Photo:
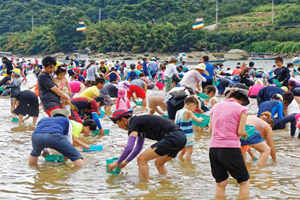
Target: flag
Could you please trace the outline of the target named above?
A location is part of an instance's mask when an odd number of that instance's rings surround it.
[[[203,21],[201,22],[193,23],[192,28],[194,29],[192,30],[196,30],[199,29],[204,28],[204,24]]]
[[[80,21],[79,24],[79,25],[76,29],[76,31],[86,31],[86,29],[84,21]]]
[[[204,23],[203,18],[196,18],[196,22],[192,24],[194,25],[192,26],[193,30],[195,30],[199,29],[204,28]]]

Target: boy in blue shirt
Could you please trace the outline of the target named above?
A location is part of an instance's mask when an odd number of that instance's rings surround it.
[[[45,148],[50,148],[55,150],[59,152],[68,158],[74,163],[74,167],[78,168],[82,168],[84,165],[81,155],[78,151],[72,144],[72,125],[68,118],[69,114],[67,110],[61,109],[56,109],[50,112],[52,117],[47,117],[42,119],[38,122],[37,126],[31,137],[32,143],[32,150],[29,157],[29,165],[37,165],[38,161],[38,157],[42,154],[43,155],[50,154]],[[88,134],[96,129],[96,123],[92,120],[88,120],[83,123],[83,133]]]

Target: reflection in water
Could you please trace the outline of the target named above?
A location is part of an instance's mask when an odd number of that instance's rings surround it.
[[[147,182],[140,182],[136,163],[136,159],[129,163],[121,175],[114,176],[105,173],[106,160],[120,155],[127,141],[127,132],[119,129],[107,117],[101,121],[105,129],[110,129],[110,135],[102,137],[92,136],[82,138],[87,144],[104,144],[103,152],[94,152],[84,153],[79,149],[84,159],[85,168],[75,172],[69,167],[73,163],[61,164],[44,162],[44,158],[40,158],[38,168],[30,168],[27,164],[29,154],[31,150],[31,133],[34,128],[28,125],[32,122],[25,122],[25,126],[17,127],[16,123],[11,122],[10,108],[7,99],[0,98],[0,107],[1,111],[0,122],[0,155],[2,164],[0,166],[0,199],[7,199],[159,199],[163,200],[174,199],[215,199],[214,195],[215,185],[211,172],[208,154],[210,135],[206,129],[195,133],[195,144],[192,159],[192,164],[183,163],[176,159],[166,164],[169,174],[163,176],[159,175],[152,160],[149,164],[151,180]],[[246,162],[251,176],[251,199],[299,199],[300,189],[300,148],[295,148],[299,141],[289,138],[289,130],[275,131],[274,141],[277,154],[278,163],[273,163],[270,157],[266,168],[259,169],[254,162]],[[238,186],[235,180],[230,177],[227,192],[227,199],[237,199]],[[251,99],[251,107],[248,114],[252,115],[257,112],[256,101]],[[143,113],[142,108],[138,106],[134,107],[135,113]],[[146,140],[145,148],[151,145],[154,141]],[[25,86],[32,86],[36,82],[34,80]],[[34,75],[29,74],[29,79]],[[41,117],[46,116],[42,112]],[[254,151],[255,155],[259,153]]]

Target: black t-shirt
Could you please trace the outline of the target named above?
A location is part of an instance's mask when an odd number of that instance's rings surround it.
[[[176,124],[171,121],[160,116],[150,115],[139,115],[141,116],[136,116],[130,119],[129,125],[128,136],[131,132],[135,131],[138,132],[138,136],[140,137],[144,137],[150,139],[158,141],[162,139],[165,135],[166,134],[176,130],[180,130],[180,129]]]
[[[38,79],[38,84],[40,97],[43,107],[45,111],[52,108],[56,106],[60,106],[60,97],[57,95],[51,90],[50,89],[55,86],[54,81],[53,83],[52,78],[51,76],[46,74],[43,71],[39,74]]]
[[[282,84],[286,86],[288,85],[288,81],[290,78],[290,72],[288,68],[283,66],[284,67],[275,69],[274,73],[276,77],[276,78],[279,82],[283,82],[281,81],[285,82]]]
[[[7,60],[3,62],[5,65],[7,70],[7,74],[11,74],[12,72],[11,71],[13,70],[13,66],[11,61],[9,60]]]

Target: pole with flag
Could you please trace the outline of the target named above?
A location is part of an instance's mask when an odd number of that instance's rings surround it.
[[[76,29],[76,31],[79,31],[77,32],[82,31],[86,31],[86,29],[84,21],[81,21],[80,20],[79,25]]]
[[[195,23],[194,22],[192,26],[193,30],[195,30],[199,29],[204,28],[204,23],[203,18],[196,18],[196,22]]]

